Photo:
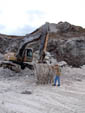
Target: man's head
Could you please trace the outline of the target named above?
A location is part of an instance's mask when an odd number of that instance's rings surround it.
[[[55,64],[56,67],[58,67],[58,64]]]
[[[56,63],[53,65],[58,66],[58,64]]]

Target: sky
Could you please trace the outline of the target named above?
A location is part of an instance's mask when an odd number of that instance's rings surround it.
[[[27,34],[31,32],[37,28],[42,25],[46,22],[55,23],[57,23],[61,21],[66,21],[72,24],[84,27],[85,29],[85,13],[84,15],[85,7],[85,0],[0,0],[0,33],[11,35],[23,35]]]

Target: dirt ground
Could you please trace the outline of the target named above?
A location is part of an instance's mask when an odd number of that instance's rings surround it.
[[[74,68],[66,66],[62,68],[61,82],[61,86],[60,87],[54,86],[51,85],[53,84],[45,85],[38,85],[36,84],[36,80],[33,73],[29,70],[27,69],[18,73],[17,74],[7,69],[0,68],[0,113],[85,113],[85,66],[84,66],[80,68]]]

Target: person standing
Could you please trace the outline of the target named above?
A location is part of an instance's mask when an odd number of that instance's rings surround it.
[[[60,87],[60,74],[61,76],[60,70],[60,66],[59,68],[58,64],[57,64],[53,67],[56,73],[56,76],[55,77],[53,86],[56,86],[56,82],[58,87],[59,85]]]

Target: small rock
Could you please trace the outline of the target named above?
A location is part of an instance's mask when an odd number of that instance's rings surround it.
[[[21,94],[32,94],[32,92],[30,91],[26,91],[28,90],[21,92]]]

